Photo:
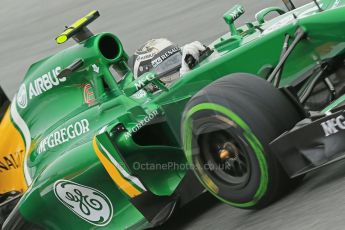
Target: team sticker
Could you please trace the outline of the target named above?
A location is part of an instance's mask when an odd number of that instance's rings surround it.
[[[82,119],[59,129],[54,132],[51,133],[40,142],[37,150],[39,154],[46,152],[46,151],[64,143],[74,139],[90,131],[89,125],[89,121],[86,119]]]
[[[93,88],[91,85],[92,84],[86,84],[85,86],[84,84],[83,94],[84,98],[84,102],[88,105],[91,106],[95,104],[96,100]]]
[[[17,96],[17,103],[19,107],[23,109],[27,107],[29,101],[35,97],[39,96],[43,93],[48,91],[57,86],[62,82],[63,82],[67,81],[65,77],[61,78],[57,78],[58,74],[60,73],[62,68],[58,66],[58,67],[55,68],[44,74],[40,77],[39,77],[32,82],[29,83],[28,88],[27,87],[24,82],[20,87]]]
[[[93,188],[70,181],[61,179],[54,183],[54,194],[62,204],[78,216],[93,225],[100,226],[104,226],[108,224],[111,220],[113,215],[113,207],[111,202],[109,198],[103,193]]]

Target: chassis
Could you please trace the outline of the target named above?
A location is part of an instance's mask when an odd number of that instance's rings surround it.
[[[2,135],[0,142],[0,215],[3,229],[63,229],[70,225],[80,229],[99,227],[118,229],[139,229],[152,227],[164,223],[176,208],[185,204],[207,190],[222,201],[239,208],[261,208],[275,201],[288,189],[301,180],[306,173],[344,158],[345,102],[344,90],[345,8],[345,0],[324,0],[313,2],[296,9],[291,1],[285,1],[288,11],[273,6],[256,14],[256,21],[237,28],[233,22],[245,12],[239,4],[223,15],[231,31],[208,46],[211,51],[204,54],[198,65],[168,88],[157,79],[155,73],[148,73],[135,80],[127,64],[128,57],[119,39],[111,33],[93,34],[85,27],[99,16],[97,11],[92,12],[69,27],[56,40],[58,44],[73,38],[78,44],[33,64],[29,69],[19,90],[11,104],[0,87],[0,131]],[[154,93],[144,90],[148,84],[155,84],[160,90]],[[265,20],[266,15],[275,11],[280,15],[270,20]]]

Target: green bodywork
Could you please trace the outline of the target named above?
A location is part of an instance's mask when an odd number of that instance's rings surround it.
[[[26,162],[32,183],[16,207],[25,220],[48,229],[91,229],[99,227],[75,214],[59,200],[54,192],[54,183],[62,179],[74,182],[94,189],[103,193],[111,201],[113,209],[111,220],[104,225],[108,229],[145,228],[150,224],[143,215],[130,201],[131,197],[111,178],[96,153],[93,144],[94,139],[98,146],[103,146],[128,174],[139,179],[147,191],[159,196],[167,196],[172,195],[186,174],[187,167],[160,169],[155,170],[136,167],[147,163],[164,165],[173,162],[180,165],[187,164],[181,141],[181,118],[186,104],[193,95],[217,79],[230,74],[241,72],[264,76],[263,71],[264,67],[277,66],[286,33],[293,35],[299,26],[308,33],[308,39],[301,42],[296,48],[286,62],[282,76],[281,86],[286,86],[315,66],[318,61],[337,56],[345,52],[345,0],[325,0],[319,1],[324,11],[320,13],[313,2],[265,22],[263,17],[273,9],[261,13],[260,22],[249,23],[237,29],[224,35],[208,46],[216,51],[194,69],[183,76],[168,88],[160,84],[161,91],[153,93],[143,91],[143,86],[154,81],[154,74],[149,73],[134,82],[133,74],[126,65],[128,57],[117,37],[109,33],[101,33],[32,65],[25,76],[23,83],[26,87],[27,105],[22,108],[13,101],[12,106],[17,106],[18,111],[30,130],[31,140],[30,152]],[[109,59],[103,56],[97,44],[105,37],[111,37],[117,42],[116,55]],[[57,80],[56,75],[77,60],[83,60],[83,65],[64,79]],[[138,185],[127,179],[139,192],[143,191]],[[231,19],[225,15],[224,18],[232,30]],[[128,131],[114,132],[119,127]],[[73,130],[81,135],[68,135]],[[47,78],[56,79],[49,85]]]

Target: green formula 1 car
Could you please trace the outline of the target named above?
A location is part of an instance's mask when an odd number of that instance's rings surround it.
[[[284,0],[287,10],[276,7],[266,8],[256,14],[256,21],[237,28],[233,22],[245,12],[239,4],[224,14],[224,18],[231,31],[208,46],[193,69],[167,87],[156,72],[148,72],[135,79],[128,63],[128,57],[118,37],[110,33],[93,34],[86,26],[99,16],[98,11],[93,11],[69,27],[55,40],[60,44],[71,38],[77,41],[76,45],[41,60],[30,67],[15,97],[11,103],[0,87],[0,222],[3,229],[144,229],[163,224],[177,208],[187,203],[207,190],[222,201],[236,207],[250,209],[261,208],[275,201],[286,191],[297,184],[307,172],[344,158],[345,144],[345,0],[317,0],[298,8],[289,0]],[[278,17],[267,20],[267,15],[276,12]],[[153,84],[157,90],[149,90]]]

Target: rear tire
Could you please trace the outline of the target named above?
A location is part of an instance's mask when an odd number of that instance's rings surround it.
[[[203,89],[190,100],[186,106],[181,127],[185,153],[188,160],[194,166],[194,171],[201,182],[210,192],[223,201],[237,207],[244,208],[261,208],[275,201],[295,184],[296,180],[290,180],[274,155],[270,152],[269,143],[285,131],[290,129],[304,117],[295,106],[284,94],[261,78],[246,74],[235,74],[218,80]]]

